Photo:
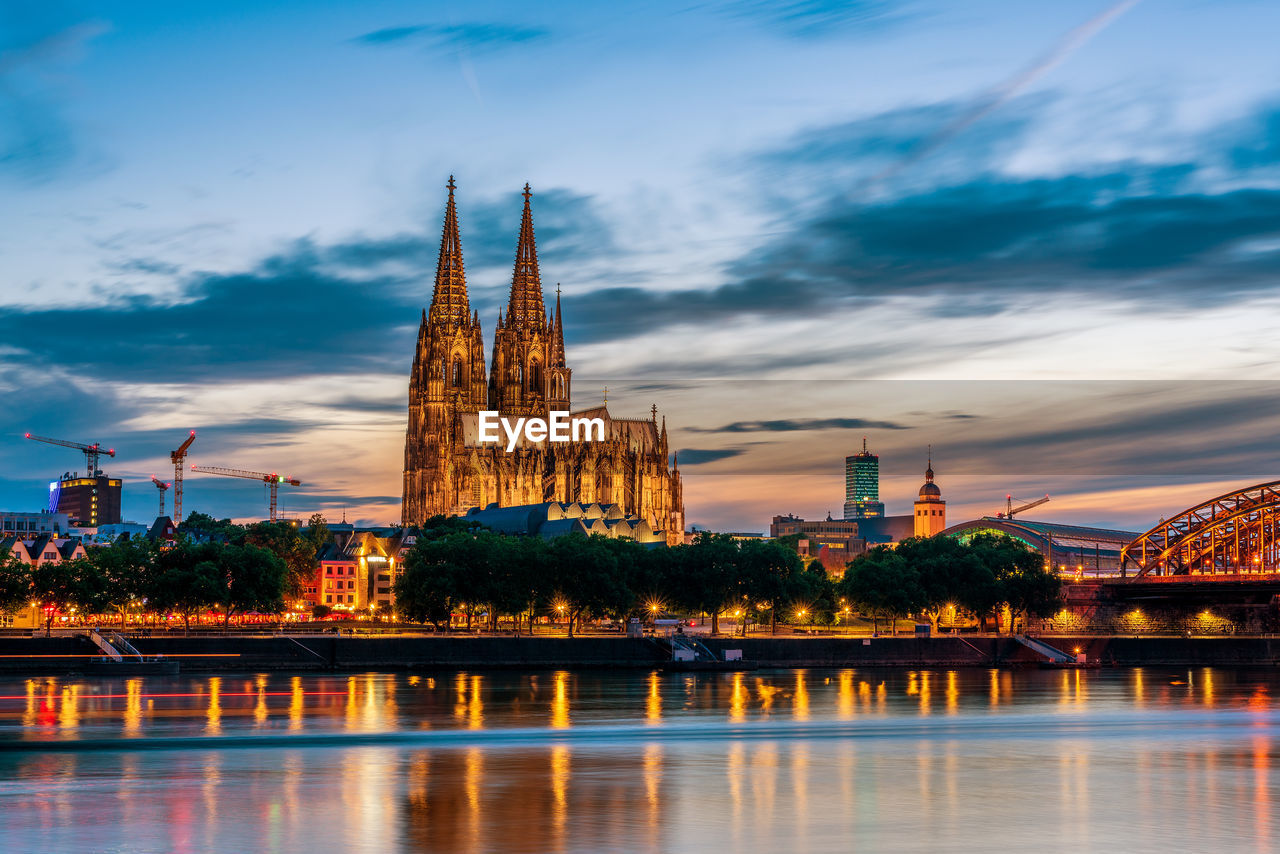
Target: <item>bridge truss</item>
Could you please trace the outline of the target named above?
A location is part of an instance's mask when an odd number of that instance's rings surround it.
[[[1190,575],[1239,575],[1280,572],[1280,480],[1252,486],[1216,497],[1162,522],[1137,538],[1122,550],[1121,561],[1122,574],[1127,576],[1131,569],[1137,569],[1135,577]]]

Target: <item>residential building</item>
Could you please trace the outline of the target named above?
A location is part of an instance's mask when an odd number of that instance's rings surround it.
[[[0,555],[7,554],[17,558],[29,566],[36,567],[49,563],[59,563],[66,560],[85,557],[86,552],[80,540],[75,538],[56,538],[47,534],[29,539],[25,539],[11,536],[0,539]]]

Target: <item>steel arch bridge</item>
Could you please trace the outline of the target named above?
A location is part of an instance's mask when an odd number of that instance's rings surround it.
[[[1162,522],[1137,538],[1123,549],[1121,557],[1122,576],[1132,567],[1137,567],[1136,578],[1159,576],[1275,574],[1280,568],[1280,480],[1248,487],[1213,498]]]

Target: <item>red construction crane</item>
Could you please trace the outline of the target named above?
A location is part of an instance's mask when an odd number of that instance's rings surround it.
[[[99,443],[85,444],[56,439],[37,436],[27,432],[24,438],[44,443],[77,449],[85,454],[89,471],[87,475],[91,478],[95,477],[101,473],[98,467],[99,454],[105,454],[110,457],[114,457],[116,452],[112,449],[103,449]]]
[[[1046,494],[1043,498],[1039,499],[1014,507],[1011,495],[1006,495],[1006,510],[1002,512],[997,513],[997,518],[1002,518],[1013,519],[1015,514],[1042,505],[1050,500],[1050,496]]]
[[[188,449],[194,441],[197,432],[192,429],[188,438],[175,450],[170,453],[170,458],[175,468],[175,477],[173,482],[174,490],[174,516],[173,520],[175,527],[182,522],[183,480],[184,462]]]
[[[269,473],[256,472],[212,466],[198,467],[194,463],[190,469],[195,472],[262,481],[269,486],[270,497],[270,521],[277,521],[277,492],[280,484],[295,486],[301,485],[300,480],[286,476]]]
[[[170,488],[171,484],[161,481],[153,475],[151,478],[152,483],[157,487],[159,494],[159,507],[158,518],[165,516],[165,492]]]

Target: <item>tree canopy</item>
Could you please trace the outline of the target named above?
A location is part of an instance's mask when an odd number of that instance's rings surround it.
[[[886,546],[874,548],[850,562],[838,588],[839,593],[871,615],[894,620],[908,614],[918,613],[927,616],[936,627],[941,610],[949,606],[968,613],[983,623],[1007,607],[1014,617],[1049,616],[1060,606],[1060,579],[1045,568],[1043,558],[1019,540],[992,534],[981,534],[964,543],[951,537],[909,538],[893,548]]]

